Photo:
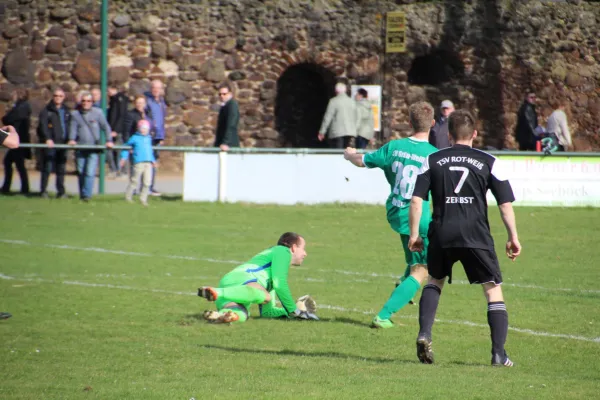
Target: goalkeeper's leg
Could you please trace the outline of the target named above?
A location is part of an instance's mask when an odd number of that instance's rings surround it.
[[[272,296],[259,284],[253,276],[244,272],[240,272],[234,271],[224,276],[220,282],[218,287],[201,287],[198,291],[198,296],[203,297],[210,301],[217,301],[217,299],[227,302],[231,302],[241,304],[262,304],[270,301]]]

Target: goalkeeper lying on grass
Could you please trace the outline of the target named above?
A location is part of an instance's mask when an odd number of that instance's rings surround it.
[[[198,289],[198,296],[203,297],[209,301],[216,301],[217,311],[205,311],[204,318],[210,322],[220,323],[243,322],[247,320],[249,313],[249,309],[252,304],[258,304],[261,317],[272,318],[287,317],[305,319],[318,319],[314,313],[316,309],[316,303],[308,296],[304,296],[294,302],[287,281],[290,265],[301,265],[307,254],[305,250],[305,241],[303,237],[293,232],[287,232],[280,237],[277,245],[261,252],[246,263],[237,267],[222,278],[218,288],[204,287]],[[276,295],[283,307],[276,307]]]

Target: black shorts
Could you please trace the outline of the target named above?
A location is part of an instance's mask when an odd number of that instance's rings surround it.
[[[442,248],[438,246],[432,241],[428,247],[427,256],[428,271],[430,276],[436,279],[440,279],[449,278],[448,282],[451,283],[452,277],[452,267],[458,260],[462,264],[468,279],[471,284],[479,284],[491,282],[498,284],[502,284],[502,277],[497,257],[495,251],[475,248]]]

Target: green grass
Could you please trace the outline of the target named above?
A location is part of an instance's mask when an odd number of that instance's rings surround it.
[[[434,332],[435,365],[420,365],[415,356],[418,306],[407,306],[394,319],[403,326],[384,331],[372,331],[367,325],[393,289],[394,277],[404,270],[400,242],[387,225],[384,208],[353,205],[287,207],[182,203],[177,201],[153,201],[148,210],[110,197],[83,204],[75,200],[65,201],[0,197],[2,240],[22,240],[28,244],[1,242],[0,311],[10,311],[13,317],[0,323],[0,399],[252,399],[323,398],[514,399],[588,399],[597,397],[600,390],[600,342],[590,340],[600,337],[597,230],[600,215],[595,209],[517,208],[523,255],[514,264],[501,259],[511,326],[535,333],[509,331],[507,349],[517,367],[511,369],[491,369],[485,302],[480,288],[459,283],[444,288]],[[208,325],[199,319],[202,311],[212,305],[193,295],[199,285],[214,284],[235,264],[215,260],[245,260],[270,245],[286,230],[295,230],[306,236],[308,256],[303,266],[291,272],[290,284],[294,295],[312,294],[320,305],[343,307],[347,310],[319,309],[321,323],[251,319],[246,324],[227,326]],[[502,245],[505,237],[496,209],[489,210],[496,244]],[[142,253],[154,256],[109,253],[89,248]],[[467,280],[459,264],[453,277],[458,281]],[[197,260],[176,259],[168,255],[191,256]],[[545,333],[567,335],[563,337],[541,336]],[[69,250],[46,245],[69,245]]]

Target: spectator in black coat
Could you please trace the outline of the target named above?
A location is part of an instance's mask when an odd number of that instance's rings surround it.
[[[111,133],[113,143],[118,144],[124,143],[125,129],[125,123],[127,118],[129,99],[124,92],[120,92],[114,87],[110,87],[108,90],[109,97],[108,122],[113,131]],[[110,170],[113,174],[118,175],[119,173],[119,157],[118,150],[109,150],[107,153],[107,159]]]
[[[516,140],[519,144],[519,149],[523,151],[536,151],[536,145],[537,137],[535,131],[538,125],[538,119],[535,107],[536,96],[535,93],[529,92],[526,97],[518,112],[515,136]]]
[[[71,113],[68,107],[64,105],[65,94],[63,90],[59,88],[53,92],[53,98],[45,108],[41,112],[39,118],[38,130],[37,131],[40,143],[44,143],[50,148],[43,150],[43,160],[40,189],[42,197],[47,198],[48,195],[46,191],[50,174],[54,166],[56,176],[56,181],[57,197],[60,198],[66,197],[64,181],[67,157],[67,149],[57,149],[53,148],[55,144],[66,144],[68,141],[68,131],[71,120]]]
[[[31,107],[28,101],[28,93],[27,89],[17,89],[12,93],[14,104],[13,108],[2,118],[3,125],[12,125],[15,129],[18,135],[21,144],[30,143],[30,133]],[[12,180],[13,169],[12,165],[15,164],[21,180],[21,193],[25,194],[29,193],[29,183],[27,171],[25,167],[25,159],[31,159],[31,150],[28,148],[18,148],[7,151],[4,160],[5,176],[4,183],[1,190],[4,194],[10,192]]]

